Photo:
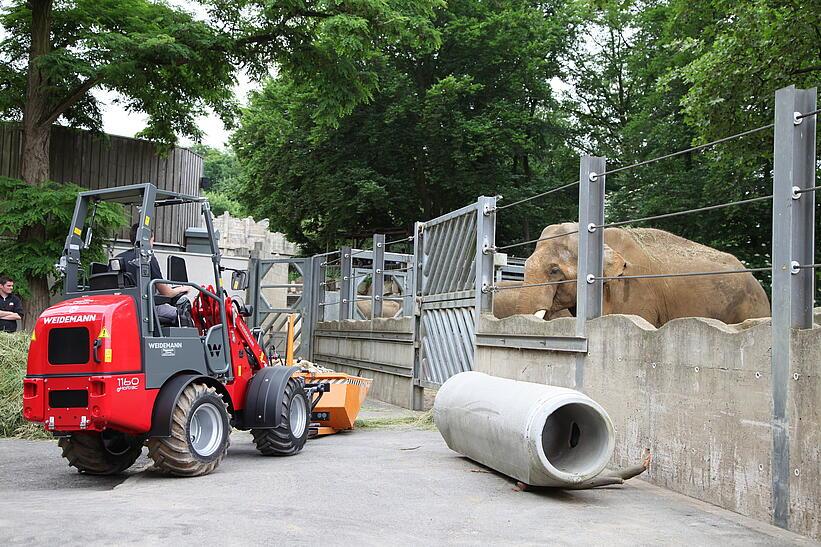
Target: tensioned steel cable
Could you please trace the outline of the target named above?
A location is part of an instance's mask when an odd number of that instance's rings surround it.
[[[414,240],[414,236],[409,236],[407,237],[402,239],[391,241],[384,243],[385,247],[398,243],[405,242],[409,242]]]
[[[809,188],[796,190],[793,192],[796,194],[801,194],[810,192],[814,192],[820,187],[816,186],[814,186]]]
[[[821,113],[821,109],[817,109],[817,110],[797,116],[796,115],[795,119],[801,119],[815,115]]]
[[[821,264],[809,264],[805,265],[802,265],[794,266],[795,268],[800,269],[813,269],[821,267]]]
[[[519,200],[502,206],[497,206],[496,210],[501,210],[510,207],[541,197],[566,189],[579,184],[578,180],[553,188],[544,192],[525,198]]]
[[[498,292],[504,290],[512,290],[533,287],[548,286],[553,285],[557,285],[569,283],[575,283],[578,281],[575,279],[571,279],[569,280],[565,280],[549,282],[542,283],[528,284],[519,285],[502,287],[494,285],[491,288],[491,292]]]
[[[508,245],[495,248],[495,251],[499,251],[511,248],[513,248],[543,241],[551,240],[570,235],[577,234],[579,230],[574,230],[568,232],[527,241],[520,242]]]
[[[691,272],[662,274],[648,274],[628,276],[593,276],[588,279],[592,280],[600,280],[604,281],[617,280],[644,279],[682,277],[710,276],[715,275],[722,275],[771,271],[773,267],[769,267],[753,268],[749,268],[734,270]]]
[[[651,220],[655,220],[685,215],[695,213],[719,209],[733,206],[747,204],[772,199],[773,195],[764,196],[709,206],[676,212],[657,215],[628,220],[609,223],[598,225],[594,225],[593,228],[606,228],[626,225]]]
[[[591,178],[595,179],[600,176],[605,176],[642,166],[650,164],[666,159],[692,152],[697,151],[722,143],[726,142],[764,130],[775,127],[773,122],[764,126],[752,129],[726,137],[700,145],[661,156],[614,169],[601,173],[591,174]]]

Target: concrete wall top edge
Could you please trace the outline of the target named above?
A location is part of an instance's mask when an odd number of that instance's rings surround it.
[[[413,318],[409,317],[402,317],[398,318],[378,318],[371,320],[345,320],[318,322],[315,329],[322,331],[383,331],[401,333],[412,333],[413,329]]]
[[[727,324],[715,319],[696,317],[681,318],[675,319],[657,328],[639,316],[631,315],[614,314],[600,317],[589,321],[590,326],[605,327],[609,324],[614,326],[629,323],[643,331],[654,332],[676,331],[680,329],[689,330],[695,327],[706,327],[729,334],[743,333],[752,330],[770,330],[771,321],[769,317],[765,318],[750,319],[738,324]],[[575,336],[575,318],[560,318],[547,321],[531,316],[521,315],[510,316],[504,319],[498,319],[489,314],[482,314],[478,331],[484,334],[512,334],[542,336]],[[821,308],[816,308],[816,324],[811,328],[799,332],[808,333],[821,332]]]

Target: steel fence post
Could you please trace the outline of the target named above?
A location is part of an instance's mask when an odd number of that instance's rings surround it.
[[[423,279],[422,270],[422,258],[424,239],[424,223],[416,222],[414,226],[414,247],[411,267],[412,279],[410,289],[411,299],[409,308],[404,311],[413,318],[413,346],[414,350],[413,373],[411,392],[411,405],[414,410],[422,410],[424,405],[424,388],[420,385],[423,379],[422,368],[422,334],[421,315]]]
[[[408,262],[404,263],[403,267],[407,268],[405,280],[405,289],[403,297],[403,303],[402,316],[408,316],[413,317],[414,313],[414,305],[416,289],[416,274],[417,268],[415,258],[415,254],[413,254]]]
[[[303,347],[306,348],[303,353],[309,361],[314,361],[314,335],[316,328],[316,323],[319,321],[321,309],[319,305],[321,291],[325,288],[322,284],[322,264],[327,257],[315,256],[305,260],[305,270],[303,273],[303,299],[308,299],[303,301]]]
[[[346,246],[341,248],[340,253],[341,281],[339,289],[339,321],[351,318],[351,310],[350,305],[352,282],[352,247]]]
[[[384,285],[384,272],[385,262],[384,258],[385,248],[385,234],[374,234],[373,239],[372,281],[371,285],[372,293],[372,306],[371,319],[382,316]]]
[[[800,90],[791,86],[777,91],[775,97],[772,252],[772,339],[771,368],[773,411],[772,423],[773,441],[772,474],[773,523],[786,529],[789,519],[790,493],[789,417],[787,406],[792,361],[791,334],[794,328],[812,328],[815,271],[795,267],[814,263],[814,192],[796,193],[796,190],[811,188],[815,182],[815,156],[816,116],[799,119],[795,115],[816,110],[816,89]]]
[[[603,276],[603,261],[604,229],[593,227],[604,223],[605,177],[597,174],[606,172],[606,161],[604,157],[584,156],[580,159],[579,205],[578,218],[578,239],[576,329],[576,336],[586,336],[586,321],[602,316],[603,282],[592,278]],[[577,390],[583,386],[584,356],[580,355],[577,360],[575,381]]]
[[[495,243],[496,197],[481,196],[477,203],[477,222],[475,266],[476,270],[475,279],[475,292],[474,333],[477,330],[482,313],[492,313],[492,295]]]

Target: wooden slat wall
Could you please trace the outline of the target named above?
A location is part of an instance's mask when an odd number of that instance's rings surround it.
[[[189,150],[182,148],[173,148],[166,156],[160,156],[149,141],[116,136],[97,135],[90,132],[53,125],[50,154],[51,158],[50,173],[52,179],[58,182],[73,182],[90,190],[152,181],[159,188],[188,194],[199,195],[199,183],[203,169],[202,158]],[[184,242],[184,232],[187,227],[200,225],[197,205],[184,205],[160,209],[156,215],[155,236],[157,242],[182,246]],[[18,125],[10,123],[0,123],[0,176],[19,178],[22,133]],[[127,237],[127,229],[119,236]]]

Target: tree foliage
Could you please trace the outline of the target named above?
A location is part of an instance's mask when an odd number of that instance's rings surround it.
[[[15,281],[15,289],[25,298],[30,297],[30,287],[27,280],[33,278],[46,278],[55,274],[55,265],[62,254],[64,242],[69,232],[77,194],[84,189],[72,184],[62,184],[50,182],[32,186],[15,179],[0,177],[0,193],[4,198],[0,203],[0,274],[10,275]],[[112,240],[118,228],[126,224],[126,217],[121,205],[101,203],[97,208],[94,219],[91,247],[83,250],[82,256],[85,268],[93,261],[107,262],[104,244]],[[44,225],[45,231],[45,240],[21,243],[13,236],[27,231],[38,225]]]
[[[277,64],[325,91],[314,115],[325,121],[331,121],[371,95],[375,77],[367,61],[385,43],[419,43],[436,39],[426,21],[433,5],[430,0],[343,0],[337,1],[199,0],[191,4],[199,7],[199,13],[154,0],[104,0],[36,1],[11,0],[0,14],[0,22],[7,32],[0,46],[0,112],[6,117],[21,119],[26,103],[26,87],[32,36],[32,11],[47,3],[52,24],[47,51],[36,59],[36,68],[42,71],[50,122],[60,119],[75,127],[101,129],[100,102],[89,92],[97,86],[118,92],[125,110],[147,114],[148,124],[141,136],[163,143],[173,144],[178,136],[202,137],[195,118],[211,109],[231,125],[238,106],[233,93],[238,67],[261,79]]]
[[[223,150],[200,144],[196,144],[190,149],[203,158],[203,177],[209,182],[205,194],[209,200],[213,214],[218,216],[227,211],[232,217],[241,218],[248,216],[248,212],[245,206],[238,200],[238,194],[241,186],[240,179],[242,175],[242,169],[233,151],[229,150]]]
[[[202,137],[195,118],[211,110],[230,127],[238,107],[233,92],[238,68],[259,79],[278,67],[323,91],[312,115],[323,123],[331,123],[371,96],[375,86],[375,71],[371,63],[383,46],[435,43],[437,38],[428,20],[438,0],[198,0],[182,7],[159,0],[9,0],[0,6],[0,23],[5,31],[0,42],[0,119],[22,120],[23,131],[20,176],[27,183],[36,187],[49,179],[50,130],[54,122],[97,130],[101,128],[101,105],[92,91],[98,88],[114,91],[127,111],[145,113],[148,123],[140,135],[168,147],[180,136]],[[38,247],[37,255],[42,257],[53,244],[44,224],[35,224],[25,233],[16,233],[18,249]],[[47,305],[48,287],[43,271],[35,266],[27,271],[39,276],[27,280],[32,294],[30,305],[35,311]],[[17,253],[15,262],[27,257]]]
[[[270,217],[273,227],[286,233],[292,240],[316,249],[353,237],[368,237],[372,231],[409,230],[414,220],[430,218],[475,201],[477,195],[502,193],[510,200],[538,191],[578,171],[566,144],[570,130],[559,110],[550,82],[561,74],[560,59],[571,42],[574,25],[573,13],[563,1],[496,0],[489,2],[455,0],[436,12],[435,29],[442,35],[440,48],[393,47],[384,49],[377,70],[378,94],[332,126],[318,123],[314,114],[325,92],[321,87],[303,84],[285,69],[251,99],[233,143],[247,173],[242,198],[255,214]],[[501,222],[503,235],[520,237],[540,228],[544,212],[530,208]],[[556,209],[561,203],[555,201],[546,207]]]
[[[585,17],[585,32],[593,38],[593,47],[579,47],[571,58],[571,106],[582,133],[588,137],[579,147],[607,157],[610,168],[655,157],[772,123],[775,91],[792,83],[799,87],[817,87],[821,70],[821,20],[808,14],[805,3],[779,0],[740,1],[736,0],[641,0],[628,2],[596,2]],[[631,219],[772,194],[773,131],[769,129],[713,147],[608,176],[608,220]],[[661,228],[734,254],[751,266],[769,265],[771,240],[771,204],[764,202],[638,224]],[[759,278],[767,286],[770,280],[765,274]]]

